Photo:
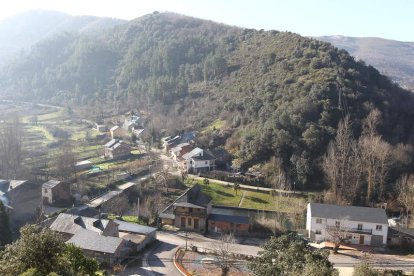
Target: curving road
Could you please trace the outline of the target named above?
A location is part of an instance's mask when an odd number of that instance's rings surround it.
[[[179,246],[184,247],[186,243],[185,232],[169,232],[157,231],[157,237],[158,243],[149,250],[144,256],[142,262],[142,266],[138,263],[134,264],[130,264],[124,272],[124,275],[132,275],[154,276],[166,275],[179,276],[183,275],[175,268],[173,261],[174,254]],[[201,248],[212,249],[212,243],[217,240],[194,233],[189,233],[187,237],[187,244],[189,247],[193,245]],[[239,244],[235,244],[233,250],[234,253],[238,253],[242,252],[244,254],[256,256],[258,251],[262,249],[257,246]]]

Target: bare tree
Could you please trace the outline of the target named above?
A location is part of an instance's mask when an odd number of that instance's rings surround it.
[[[151,195],[147,195],[140,205],[140,216],[146,217],[148,221],[153,220],[151,221],[157,222],[160,210],[161,210],[162,206],[162,201],[161,194],[158,192],[154,193],[156,194]]]
[[[123,194],[121,194],[111,199],[105,203],[102,207],[103,211],[109,213],[113,213],[114,215],[122,217],[123,214],[130,209],[130,206],[129,201],[127,196]]]
[[[75,155],[74,155],[72,147],[67,143],[57,152],[57,157],[55,158],[53,162],[55,162],[55,174],[65,180],[71,179],[74,175],[76,171],[75,166]]]
[[[11,120],[3,123],[0,128],[0,171],[4,177],[11,178],[15,178],[18,176],[18,172],[21,167],[22,157],[23,129],[21,125],[20,120],[18,116],[14,116]]]
[[[169,168],[165,166],[162,166],[158,172],[154,175],[155,182],[157,186],[161,186],[165,188],[167,193],[168,193],[168,186],[169,172]]]
[[[383,197],[385,183],[392,160],[391,147],[387,142],[383,141],[381,137],[377,132],[376,128],[380,121],[380,112],[375,108],[367,117],[364,121],[363,135],[359,141],[363,163],[363,167],[366,175],[367,189],[367,203],[371,202],[376,194],[379,187],[379,197]]]
[[[329,144],[327,152],[323,161],[323,168],[328,179],[329,180],[335,203],[341,204],[344,201],[351,203],[355,200],[360,184],[362,167],[361,169],[361,160],[359,148],[357,143],[353,137],[352,130],[352,125],[348,116],[344,120],[339,123],[336,137],[334,141]]]
[[[350,238],[349,229],[346,227],[342,225],[341,221],[344,221],[344,219],[338,219],[335,224],[336,225],[327,225],[325,229],[328,234],[329,234],[330,238],[330,239],[334,244],[333,250],[335,254],[337,253],[339,248],[341,244],[349,240]]]
[[[408,229],[408,221],[409,215],[414,209],[414,176],[412,175],[404,175],[398,180],[397,184],[398,194],[398,200],[404,205],[406,214],[406,226]]]
[[[234,262],[233,252],[235,251],[235,243],[234,236],[231,234],[222,234],[222,235],[218,241],[212,243],[212,245],[211,245],[217,256],[217,258],[216,265],[220,267],[222,272],[221,275],[224,276],[228,275],[231,268]]]

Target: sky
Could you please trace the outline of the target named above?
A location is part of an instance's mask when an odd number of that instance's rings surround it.
[[[73,15],[90,15],[112,17],[130,20],[155,11],[169,11],[242,27],[269,30],[290,31],[306,36],[339,35],[362,37],[379,37],[403,41],[414,41],[414,1],[410,0],[261,0],[125,0],[13,0],[2,2],[0,10],[0,20],[7,18],[16,14],[35,9],[43,9],[60,11]]]

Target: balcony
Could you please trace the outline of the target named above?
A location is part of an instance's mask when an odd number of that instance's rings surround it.
[[[336,231],[340,231],[352,233],[365,234],[372,234],[372,229],[354,228],[341,227],[331,226],[326,226],[326,228],[329,232],[329,230]]]
[[[354,228],[350,228],[348,231],[353,233],[368,234],[372,234],[372,229],[355,228]]]
[[[196,211],[180,210],[174,210],[174,214],[176,215],[187,216],[204,217],[206,217],[206,213],[205,210],[201,211]]]

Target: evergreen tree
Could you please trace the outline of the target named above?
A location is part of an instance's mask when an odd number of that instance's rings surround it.
[[[8,213],[7,215],[6,209],[2,201],[0,199],[0,247],[12,242],[12,234],[10,229],[9,218]]]

